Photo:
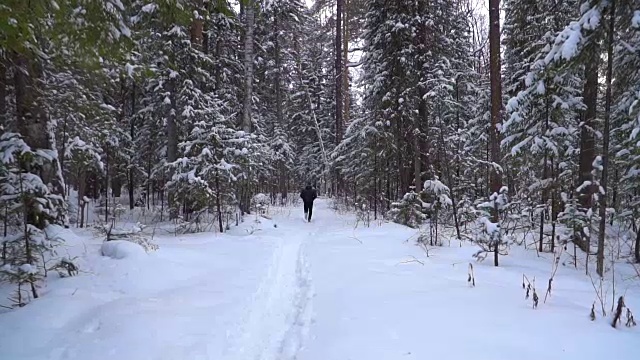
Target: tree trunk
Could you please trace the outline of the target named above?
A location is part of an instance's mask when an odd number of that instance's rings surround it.
[[[343,44],[342,48],[343,54],[343,64],[342,68],[343,78],[343,92],[342,92],[344,108],[343,113],[343,126],[348,125],[349,119],[350,104],[349,83],[348,59],[349,37],[349,0],[341,0],[344,1],[342,12],[343,12],[343,26],[344,30],[343,35]],[[341,135],[343,130],[341,129]]]
[[[491,125],[489,129],[491,161],[496,165],[500,163],[499,141],[499,136],[497,128],[501,121],[502,99],[500,47],[500,0],[490,0],[489,3],[490,30],[489,28],[490,44],[490,70],[491,92]],[[501,173],[492,165],[490,185],[492,193],[498,194],[501,187]],[[499,241],[496,240],[494,246],[494,265],[499,266]],[[498,224],[499,220],[498,208],[494,208],[491,221]]]
[[[586,108],[583,115],[583,121],[581,125],[580,153],[579,162],[579,177],[577,187],[581,187],[578,196],[581,209],[585,214],[592,206],[592,195],[593,191],[592,178],[592,166],[595,156],[594,126],[597,113],[597,100],[598,88],[599,48],[597,40],[593,39],[591,48],[586,50],[587,56],[585,70],[585,76],[586,80],[583,91],[583,97]],[[580,249],[588,253],[590,249],[590,239],[583,229],[576,229],[577,238],[574,240]],[[585,186],[586,182],[590,185]]]
[[[191,44],[199,49],[203,48],[202,47],[203,39],[203,33],[205,10],[203,7],[203,0],[195,0],[195,8],[193,13],[194,17],[191,25],[190,32],[191,37],[190,38]]]
[[[609,28],[607,46],[607,56],[606,91],[603,138],[602,161],[602,177],[600,185],[604,190],[605,194],[601,194],[600,199],[601,199],[599,212],[600,218],[597,257],[597,274],[602,278],[604,274],[604,257],[606,222],[606,213],[608,192],[607,187],[609,160],[609,155],[610,115],[612,99],[612,79],[613,57],[613,48],[615,25],[615,12],[616,0],[611,0],[609,19]]]
[[[42,108],[39,97],[40,92],[37,86],[42,70],[37,63],[31,61],[21,54],[14,53],[13,63],[14,67],[14,87],[16,118],[15,128],[23,136],[25,143],[33,149],[44,150],[56,150],[54,137],[49,128],[49,121],[46,111]],[[64,178],[61,176],[59,158],[44,164],[38,169],[32,169],[29,164],[22,170],[26,172],[33,172],[41,178],[44,184],[51,184],[51,193],[59,195],[64,199],[65,193]],[[67,225],[66,212],[60,211],[63,204],[56,204],[49,214],[49,222]],[[38,224],[32,224],[39,228],[45,225],[45,221],[38,221]]]
[[[336,121],[335,125],[336,129],[336,146],[341,142],[341,132],[343,120],[343,111],[342,106],[343,102],[342,85],[342,81],[343,77],[342,56],[342,20],[343,0],[336,0],[336,29],[335,33],[336,37],[335,42],[335,77],[336,85],[335,89],[336,93],[335,114]]]
[[[343,78],[342,53],[342,36],[343,32],[342,25],[343,0],[336,0],[336,13],[335,44],[335,90],[336,94],[335,105],[335,134],[336,146],[342,141],[343,112],[343,103],[342,82]],[[336,191],[339,195],[342,186],[339,173],[336,169]]]
[[[219,229],[221,233],[224,232],[223,224],[222,219],[221,198],[221,195],[219,177],[218,170],[216,169],[215,181],[216,191],[216,206],[218,214],[218,219]]]
[[[374,219],[375,220],[377,220],[377,208],[378,186],[378,177],[377,152],[374,147],[374,180],[373,197]]]
[[[83,169],[79,169],[77,173],[78,189],[78,206],[80,210],[79,228],[83,228],[85,219],[84,212],[85,201],[84,200],[86,192],[86,171]]]
[[[109,157],[109,150],[106,146],[105,149],[105,167],[106,171],[105,186],[105,223],[108,223],[108,217],[109,195],[110,176]]]
[[[6,104],[7,88],[7,69],[4,57],[0,54],[0,128],[4,128],[4,131],[9,131],[8,120],[7,108]]]
[[[558,182],[557,175],[560,169],[556,169],[553,156],[551,158],[551,175],[553,179],[553,186],[551,190],[551,217],[552,227],[550,247],[550,252],[553,253],[555,252],[556,228],[559,207],[558,200],[557,189],[559,185]]]
[[[544,251],[544,233],[545,215],[548,214],[548,204],[549,194],[548,196],[549,189],[547,183],[549,176],[549,167],[548,160],[549,156],[547,151],[545,148],[543,159],[543,168],[542,179],[544,184],[541,188],[541,202],[542,208],[540,218],[539,248],[540,253]],[[550,109],[549,98],[548,94],[545,94],[545,124],[544,128],[546,134],[549,130],[549,125]]]
[[[420,141],[419,137],[420,135],[418,129],[416,128],[413,135],[414,159],[414,170],[415,192],[422,192],[421,167],[421,162]]]
[[[277,122],[276,126],[282,131],[284,131],[285,124],[284,119],[281,89],[282,86],[281,81],[281,73],[282,69],[280,49],[280,43],[278,35],[280,27],[279,20],[279,13],[277,13],[274,18],[274,33],[275,39],[274,43],[275,59],[276,72],[275,73],[276,112]],[[287,196],[286,179],[286,169],[284,160],[280,159],[278,165],[278,187],[281,194],[281,205],[284,205]]]
[[[178,148],[178,128],[176,122],[176,106],[175,102],[176,98],[175,93],[175,80],[171,79],[169,84],[171,101],[171,109],[167,115],[166,119],[167,141],[167,162],[172,163],[177,160]],[[175,202],[174,191],[170,190],[168,196],[169,215],[170,219],[175,219],[178,215],[175,206]]]
[[[254,7],[255,9],[254,0],[247,0],[244,8],[245,22],[244,56],[245,86],[242,117],[242,127],[245,132],[249,133],[252,129],[251,113],[252,101],[253,79],[253,71],[254,51],[253,46],[254,18]]]
[[[134,195],[134,189],[135,185],[134,178],[134,166],[133,161],[130,161],[128,173],[128,191],[129,195],[130,209],[134,209],[135,204]],[[135,138],[135,106],[136,96],[135,92],[136,88],[135,86],[135,82],[132,82],[131,99],[131,110],[129,122],[130,122],[130,137],[133,142]]]
[[[636,220],[634,220],[634,225],[636,234],[635,247],[634,251],[635,257],[637,263],[640,263],[640,225],[635,225],[636,223],[640,223],[640,219]]]

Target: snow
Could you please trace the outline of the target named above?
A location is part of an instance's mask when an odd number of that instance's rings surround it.
[[[35,274],[38,272],[37,268],[30,264],[23,264],[19,266],[20,271],[24,272],[25,273]]]
[[[144,12],[148,13],[152,13],[155,12],[158,7],[157,4],[153,3],[149,3],[149,4],[144,5],[141,10]]]
[[[139,245],[129,241],[123,240],[114,240],[110,241],[107,241],[102,244],[101,251],[103,255],[114,259],[137,258],[135,257],[145,256],[146,254],[145,250]]]
[[[632,26],[636,28],[640,28],[640,10],[635,10],[634,13],[632,20]]]
[[[477,247],[452,240],[450,246],[430,248],[428,257],[415,243],[416,230],[390,223],[354,228],[355,215],[332,212],[329,200],[317,199],[312,223],[302,221],[302,208],[278,208],[268,215],[274,219],[248,217],[242,225],[224,234],[158,235],[155,240],[161,248],[147,255],[117,260],[101,255],[102,241],[78,230],[66,230],[68,257],[78,256],[81,274],[71,278],[51,279],[42,297],[25,307],[0,314],[0,347],[3,359],[97,360],[190,359],[242,360],[425,359],[523,359],[636,359],[640,329],[622,327],[612,330],[609,317],[590,321],[588,315],[596,295],[584,270],[561,265],[554,279],[552,296],[543,304],[546,283],[552,269],[553,255],[514,247],[496,269],[489,261],[473,264],[476,287],[467,285],[468,265]],[[523,273],[537,280],[540,305],[535,311],[521,288]],[[626,283],[625,302],[636,314],[640,313],[639,288]]]
[[[538,83],[536,91],[538,94],[542,95],[544,94],[546,89],[543,80],[540,80]]]

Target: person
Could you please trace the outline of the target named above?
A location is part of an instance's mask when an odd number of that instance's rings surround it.
[[[302,191],[299,196],[302,198],[304,206],[305,220],[310,222],[311,220],[313,206],[313,202],[317,197],[317,192],[312,186],[308,184]]]

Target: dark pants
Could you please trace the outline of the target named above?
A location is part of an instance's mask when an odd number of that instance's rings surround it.
[[[307,216],[304,217],[309,221],[311,220],[313,206],[313,202],[304,202],[304,209],[305,215],[309,215]]]

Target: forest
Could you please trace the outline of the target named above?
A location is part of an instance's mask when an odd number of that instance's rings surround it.
[[[640,263],[640,4],[626,0],[316,0],[3,0],[0,6],[0,165],[1,279],[24,288],[35,299],[51,265],[73,271],[77,266],[69,259],[56,257],[56,250],[66,239],[51,236],[50,227],[83,228],[111,222],[120,214],[137,209],[153,213],[153,222],[170,221],[189,229],[192,224],[210,224],[212,230],[223,233],[258,211],[256,199],[278,206],[294,204],[306,183],[368,222],[383,219],[416,228],[426,226],[431,245],[441,242],[437,231],[452,230],[457,240],[470,240],[479,247],[474,256],[498,266],[507,249],[520,240],[515,234],[529,233],[529,247],[550,254],[563,247],[575,257],[587,257],[583,270],[604,277],[613,262]],[[589,257],[595,258],[595,269],[589,269]]]

